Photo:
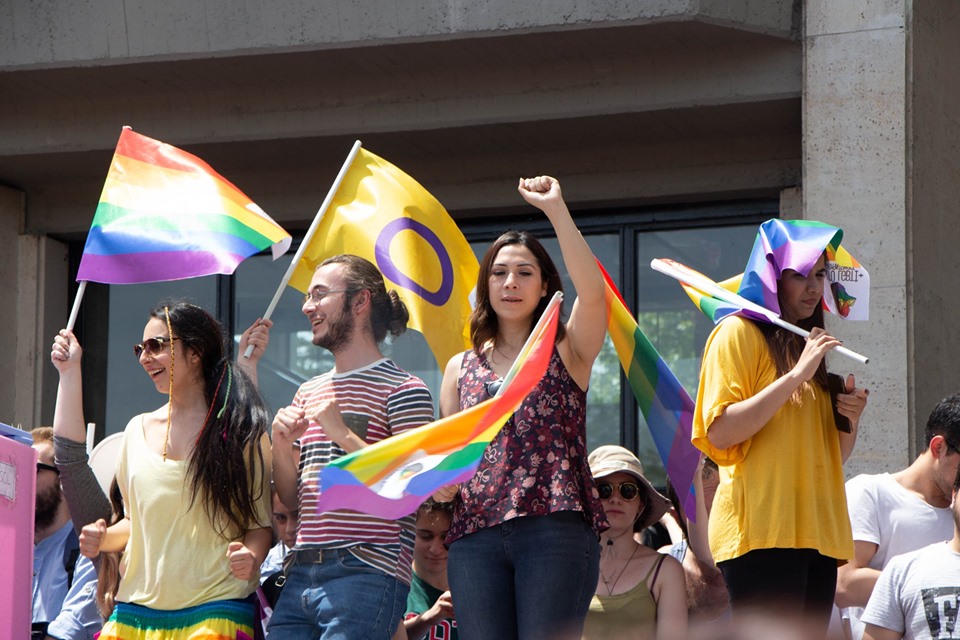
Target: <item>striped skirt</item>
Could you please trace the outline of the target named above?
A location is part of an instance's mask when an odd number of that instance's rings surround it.
[[[254,606],[250,600],[221,600],[178,610],[158,610],[134,604],[118,602],[113,613],[98,636],[99,640],[253,640]]]

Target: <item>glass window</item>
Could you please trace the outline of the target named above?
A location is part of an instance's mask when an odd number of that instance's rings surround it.
[[[699,364],[703,346],[714,326],[695,306],[676,280],[650,268],[650,261],[656,258],[670,258],[698,271],[717,282],[742,273],[756,233],[757,224],[750,225],[666,231],[638,232],[636,238],[636,253],[637,301],[634,308],[639,326],[690,395],[695,399],[698,386]],[[664,485],[666,478],[651,436],[642,415],[637,411],[637,433],[638,453],[644,465],[645,475],[655,484]]]
[[[578,224],[591,248],[620,289],[643,330],[692,396],[696,392],[700,352],[713,325],[695,308],[674,280],[649,268],[650,259],[661,257],[673,258],[719,281],[742,271],[759,222],[776,214],[773,201],[735,204],[671,210],[668,216],[659,211],[624,211],[601,215],[577,215]],[[216,276],[169,283],[110,287],[106,371],[105,434],[121,431],[132,416],[161,406],[166,399],[156,394],[134,358],[130,346],[140,340],[149,308],[163,297],[185,297],[215,312],[237,345],[241,332],[264,313],[293,257],[293,251],[275,262],[266,254],[243,261],[232,278]],[[588,397],[588,449],[615,442],[637,451],[651,480],[662,487],[666,476],[629,386],[625,385],[616,353],[608,337],[594,366]],[[330,353],[313,345],[309,326],[301,311],[302,293],[286,286],[274,311],[270,345],[259,366],[260,388],[272,412],[288,404],[303,381],[334,366]],[[563,267],[557,242],[544,219],[523,222],[515,218],[463,224],[463,228],[479,260],[491,241],[506,227],[528,228],[539,237],[560,268],[568,296],[574,289]],[[398,339],[386,341],[384,353],[427,383],[437,402],[442,374],[424,338],[411,329]],[[89,419],[101,421],[100,411],[93,405]],[[94,374],[94,385],[105,379]]]

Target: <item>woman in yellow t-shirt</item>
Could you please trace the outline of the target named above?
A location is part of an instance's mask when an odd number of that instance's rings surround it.
[[[838,245],[841,230],[818,223],[772,220],[762,224],[740,293],[780,315],[783,320],[811,331],[806,339],[769,323],[732,315],[722,320],[706,341],[693,426],[693,443],[720,465],[720,481],[709,523],[710,547],[728,588],[734,622],[751,610],[779,616],[798,617],[824,634],[832,609],[838,560],[852,558],[853,545],[846,505],[842,465],[855,444],[858,422],[866,404],[867,390],[856,388],[852,374],[845,382],[846,393],[839,393],[835,402],[838,412],[849,419],[851,430],[846,434],[836,428],[824,356],[841,342],[824,330],[823,303],[827,273],[825,248]],[[800,239],[811,225],[820,233],[813,241]]]
[[[251,596],[258,584],[259,568],[270,546],[270,448],[265,429],[271,418],[250,377],[227,361],[221,325],[205,310],[183,301],[155,307],[143,331],[143,341],[133,347],[136,357],[158,391],[168,396],[168,403],[154,411],[135,416],[127,426],[117,462],[117,476],[125,517],[108,528],[103,519],[82,528],[80,552],[92,558],[103,552],[123,551],[116,605],[100,636],[101,640],[132,637],[171,640],[199,637],[227,640],[253,635],[255,608]],[[51,356],[61,374],[55,421],[82,420],[80,368],[81,349],[72,332],[63,331],[56,337]]]

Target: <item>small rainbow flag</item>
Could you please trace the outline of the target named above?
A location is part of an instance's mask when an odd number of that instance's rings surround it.
[[[396,519],[414,512],[423,501],[443,486],[466,481],[472,477],[488,444],[545,374],[553,349],[560,307],[558,295],[551,301],[507,376],[498,395],[461,412],[381,441],[335,460],[321,471],[318,510],[324,512],[344,509],[366,513],[387,519]]]
[[[691,443],[693,413],[695,404],[673,373],[640,329],[609,275],[601,266],[606,286],[606,300],[608,307],[608,330],[625,374],[647,424],[668,477],[682,500],[686,517],[695,522],[696,506],[693,482],[701,453]]]
[[[142,283],[182,279],[213,274],[231,274],[242,260],[271,246],[275,260],[289,248],[292,238],[258,206],[202,160],[177,148],[142,135],[125,126],[120,136],[86,243],[76,280],[115,284]]]

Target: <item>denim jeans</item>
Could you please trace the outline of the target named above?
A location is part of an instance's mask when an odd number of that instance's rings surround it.
[[[389,640],[398,627],[405,609],[409,587],[395,578],[365,564],[345,549],[325,550],[322,560],[310,563],[294,561],[287,571],[287,578],[269,624],[267,638],[277,640]]]
[[[583,623],[598,582],[600,548],[597,535],[578,512],[566,511],[543,516],[520,517],[463,537],[449,546],[448,575],[460,638],[464,640],[531,640],[580,639]]]

